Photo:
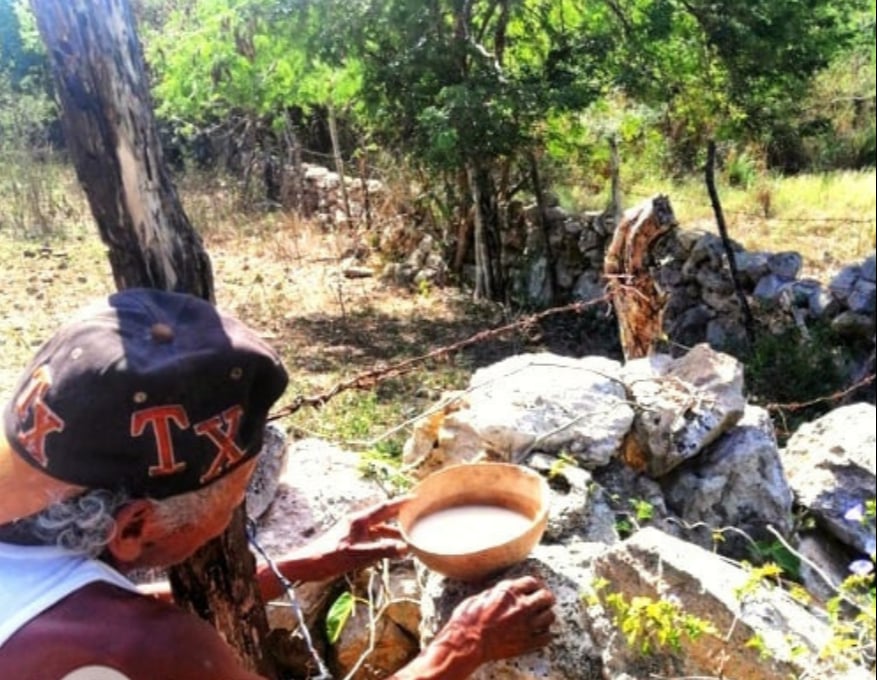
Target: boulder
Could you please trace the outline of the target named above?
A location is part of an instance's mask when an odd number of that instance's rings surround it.
[[[661,480],[667,504],[688,526],[697,527],[686,534],[687,538],[707,549],[717,549],[719,553],[740,559],[752,559],[752,541],[773,541],[777,539],[766,528],[771,527],[786,537],[792,530],[792,494],[784,475],[771,420],[767,412],[757,407],[747,406],[740,422],[696,457]],[[736,530],[723,532],[721,541],[716,544],[712,533],[732,526]]]
[[[815,421],[801,425],[781,452],[781,461],[797,502],[808,510],[827,531],[845,544],[864,554],[871,554],[875,549],[875,524],[860,520],[861,510],[866,502],[874,499],[877,482],[875,475],[875,448],[877,444],[877,424],[874,405],[858,403],[835,409]]]
[[[709,345],[701,343],[677,360],[661,355],[629,361],[624,370],[624,380],[636,406],[637,415],[634,420],[634,434],[642,451],[644,470],[653,477],[659,477],[696,455],[739,420],[744,408],[742,365],[732,356],[715,351]]]

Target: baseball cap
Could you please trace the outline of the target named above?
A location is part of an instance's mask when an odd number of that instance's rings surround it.
[[[136,287],[116,293],[80,311],[43,344],[23,374],[4,410],[4,439],[0,438],[0,525],[39,511],[52,503],[92,488],[123,489],[135,497],[163,498],[204,488],[259,453],[268,411],[285,389],[289,378],[274,350],[250,328],[197,296]]]

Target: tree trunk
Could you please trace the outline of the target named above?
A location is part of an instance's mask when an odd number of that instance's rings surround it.
[[[142,56],[127,2],[118,0],[60,2],[49,0],[32,0],[31,4],[51,62],[56,90],[61,106],[65,140],[109,256],[117,288],[148,285],[169,290],[189,291],[213,300],[211,264],[199,238],[183,213],[162,158],[145,78]]]
[[[648,267],[648,257],[655,241],[676,226],[676,220],[669,200],[663,196],[658,196],[626,212],[617,227],[604,258],[604,272],[607,282],[607,286],[617,317],[622,348],[625,360],[647,356],[654,348],[655,342],[663,337],[663,315],[666,297],[660,292]]]
[[[214,297],[210,260],[199,237],[187,219],[163,161],[148,90],[142,54],[128,0],[30,0],[48,54],[61,107],[63,132],[79,179],[85,191],[103,242],[107,245],[114,280],[119,289],[139,286],[189,292],[212,301]],[[264,675],[272,675],[261,653],[261,641],[267,633],[267,620],[254,577],[254,565],[243,530],[244,508],[237,509],[232,528],[171,573],[178,603],[211,621],[239,654],[245,666]]]
[[[475,286],[474,299],[502,300],[505,293],[504,281],[502,270],[500,241],[498,231],[498,211],[495,192],[487,171],[476,162],[470,161],[466,163],[466,173],[473,206],[475,265]]]
[[[346,185],[346,180],[342,155],[337,130],[337,120],[334,105],[330,103],[328,107],[328,117],[330,136],[333,152],[333,156],[336,172],[339,177],[339,187],[345,212],[348,227],[352,227],[352,219],[350,205]]]
[[[538,223],[546,265],[546,281],[547,287],[545,299],[549,306],[555,303],[558,289],[557,276],[557,265],[550,238],[547,217],[547,212],[537,160],[531,149],[527,155],[531,182],[536,200]]]
[[[475,270],[475,279],[474,298],[492,300],[495,293],[488,243],[487,230],[483,211],[481,189],[476,169],[469,163],[467,169],[468,186],[472,196],[474,232]]]

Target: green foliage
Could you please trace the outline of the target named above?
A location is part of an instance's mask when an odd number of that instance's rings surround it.
[[[565,451],[561,451],[555,461],[553,461],[548,471],[548,478],[550,480],[563,475],[564,470],[568,467],[578,467],[579,463],[575,457]]]
[[[760,171],[758,159],[754,158],[750,153],[745,151],[738,153],[733,153],[729,159],[725,162],[725,172],[728,182],[731,186],[741,187],[748,190],[756,183]]]
[[[820,169],[874,167],[877,155],[875,125],[875,98],[874,13],[872,9],[869,20],[863,15],[857,43],[836,57],[826,68],[818,73],[806,98],[804,112],[796,123],[800,131],[800,144],[801,164]]]
[[[717,635],[717,630],[711,622],[683,611],[678,603],[665,598],[657,599],[636,595],[628,600],[622,593],[609,593],[604,596],[605,602],[613,612],[615,624],[624,635],[629,646],[639,650],[644,656],[665,650],[675,653],[681,653],[684,639],[696,640],[703,635]]]
[[[383,138],[435,170],[457,170],[467,159],[478,158],[482,163],[503,157],[513,157],[541,139],[541,121],[553,112],[573,110],[595,97],[588,54],[573,35],[580,13],[575,3],[537,1],[507,4],[500,13],[492,2],[472,2],[464,9],[457,3],[445,1],[428,4],[401,0],[394,2],[366,2],[362,15],[352,23],[355,44],[363,46],[363,93],[369,111]]]
[[[781,542],[777,540],[754,541],[751,545],[753,561],[757,564],[771,564],[779,568],[780,572],[795,580],[800,579],[800,568],[801,564],[800,557]]]
[[[27,153],[34,147],[42,151],[46,124],[55,117],[55,107],[48,94],[44,55],[39,44],[34,39],[33,19],[27,10],[26,4],[18,0],[0,0],[0,153]]]
[[[0,0],[0,70],[6,74],[12,87],[21,90],[26,90],[33,85],[44,90],[45,82],[34,83],[45,76],[45,55],[37,34],[34,20],[25,0]]]
[[[873,569],[867,574],[854,574],[846,578],[840,586],[836,595],[828,601],[826,608],[832,628],[832,638],[820,652],[822,658],[835,660],[835,662],[846,662],[866,665],[869,658],[872,665],[875,654],[875,639],[877,639],[877,622],[875,622],[875,608],[877,608],[877,596],[875,596],[875,576]]]
[[[349,106],[356,96],[360,76],[358,63],[347,55],[331,54],[320,48],[319,39],[336,6],[332,2],[291,4],[276,0],[200,0],[190,3],[182,3],[162,17],[157,25],[147,25],[144,30],[147,58],[156,77],[154,88],[161,116],[183,122],[198,123],[219,120],[233,112],[269,119],[281,127],[290,107],[309,108],[318,105]]]
[[[330,644],[334,644],[339,638],[350,616],[354,614],[356,603],[355,598],[351,592],[345,591],[337,597],[328,610],[325,621],[327,639]]]
[[[824,611],[831,629],[831,638],[819,652],[820,659],[824,660],[832,671],[842,670],[852,664],[873,667],[877,629],[875,622],[875,576],[873,567],[874,555],[870,555],[870,568],[850,575],[838,587],[835,594],[826,602]],[[784,570],[778,564],[769,562],[756,568],[746,562],[741,565],[749,572],[746,581],[734,590],[734,594],[742,602],[757,595],[760,590],[788,586],[791,597],[806,606],[812,604],[809,594],[796,584],[787,584],[782,581]],[[767,651],[764,642],[757,634],[747,642],[747,646],[757,649],[766,657]],[[790,641],[794,653],[796,641]],[[793,555],[798,561],[801,556]]]
[[[648,523],[654,516],[655,508],[650,502],[644,499],[635,498],[627,499],[627,505],[631,509],[617,508],[616,515],[615,528],[621,538],[625,538],[631,535],[641,528],[642,525]],[[619,495],[615,494],[610,499],[614,505],[618,504],[620,501]]]
[[[641,499],[630,499],[630,503],[633,508],[636,519],[640,522],[644,522],[652,519],[654,515],[654,506],[648,501]]]
[[[401,448],[392,442],[379,442],[377,445],[365,451],[360,455],[359,470],[364,477],[375,481],[389,496],[395,496],[405,492],[413,486],[413,480],[403,472],[401,464]]]
[[[747,389],[750,399],[757,404],[795,405],[825,396],[843,387],[845,379],[843,368],[843,345],[826,325],[816,325],[811,328],[809,337],[803,337],[797,327],[791,327],[778,333],[772,333],[766,329],[758,332],[756,342],[749,352],[743,356]],[[826,412],[831,406],[831,402],[822,402],[784,412],[779,415],[787,420],[780,423],[784,431],[793,431],[798,423],[811,420]]]
[[[47,137],[49,125],[56,115],[56,107],[46,91],[43,53],[35,48],[31,39],[21,23],[29,18],[22,3],[9,0],[0,0],[0,163],[4,169],[0,182],[0,202],[3,208],[0,218],[0,228],[9,227],[19,235],[41,237],[60,229],[59,220],[72,218],[76,211],[70,198],[65,195],[66,183],[59,180],[63,170],[54,162],[52,150]]]

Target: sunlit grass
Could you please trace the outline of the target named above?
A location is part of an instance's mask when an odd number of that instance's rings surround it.
[[[859,261],[875,250],[876,172],[872,169],[861,171],[842,171],[817,175],[807,174],[785,177],[764,173],[757,175],[749,187],[731,185],[724,176],[717,175],[717,189],[730,236],[748,250],[772,252],[798,251],[804,259],[804,274],[822,279],[844,264]],[[641,180],[639,184],[625,187],[622,193],[624,207],[630,207],[658,193],[668,195],[681,228],[717,231],[714,215],[703,177],[692,177],[680,182],[658,179]]]

